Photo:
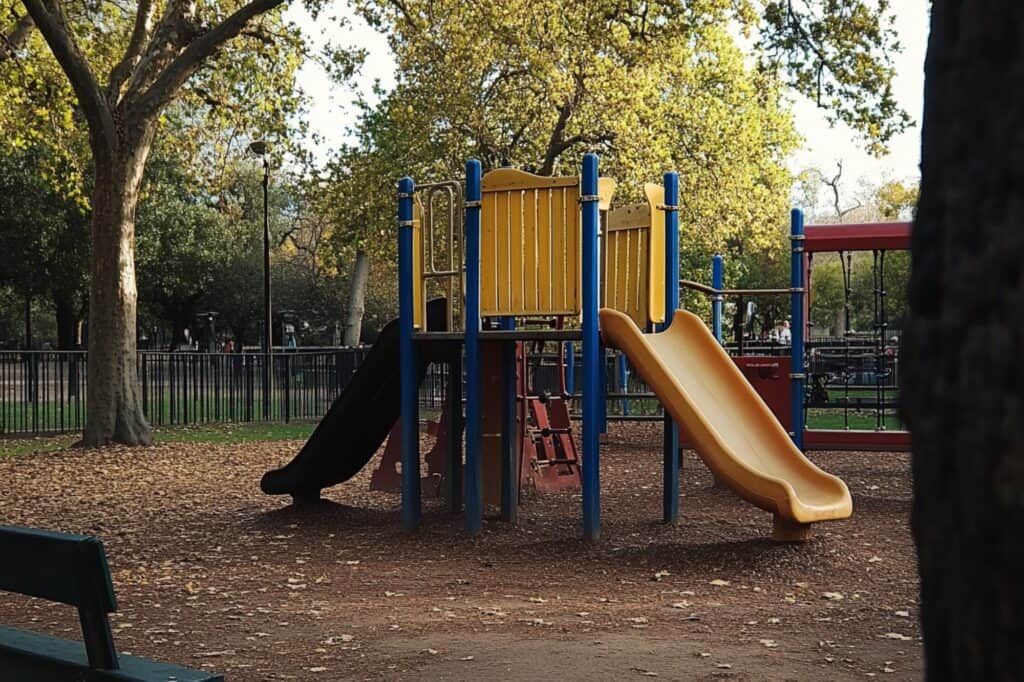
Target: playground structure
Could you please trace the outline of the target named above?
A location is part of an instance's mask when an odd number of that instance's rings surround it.
[[[519,489],[512,422],[516,395],[515,341],[581,341],[583,358],[582,437],[583,533],[592,541],[600,536],[599,436],[604,424],[603,342],[623,350],[665,406],[663,521],[672,522],[678,518],[679,449],[677,424],[683,427],[710,468],[747,500],[773,513],[777,539],[805,538],[811,522],[849,516],[852,504],[845,485],[807,460],[708,331],[677,310],[678,304],[678,177],[666,173],[663,189],[647,187],[648,204],[606,216],[608,240],[600,259],[598,228],[602,205],[609,205],[611,182],[604,182],[604,198],[599,190],[596,155],[585,156],[582,177],[545,178],[506,168],[483,175],[478,161],[468,162],[463,207],[465,280],[461,330],[432,330],[423,311],[427,280],[437,275],[423,266],[433,258],[423,251],[422,214],[412,179],[406,178],[399,183],[399,215],[402,514],[404,526],[411,531],[420,523],[421,490],[416,369],[420,351],[431,343],[465,347],[466,439],[464,482],[466,531],[478,533],[483,523],[485,471],[499,470],[501,519],[514,520]],[[500,388],[502,429],[497,434],[485,422],[483,351],[488,345],[503,348]],[[793,312],[802,319],[804,300],[801,269],[792,293]],[[802,214],[794,212],[794,258],[802,258]],[[557,320],[580,317],[579,329],[558,328]],[[803,380],[794,376],[793,395],[803,402]],[[687,359],[687,351],[701,354],[698,363]],[[445,277],[458,278],[461,270],[453,267]],[[601,297],[610,307],[598,314]],[[546,329],[526,326],[539,319]]]
[[[479,162],[468,162],[466,180],[416,185],[407,177],[399,185],[400,317],[389,325],[346,391],[292,463],[263,477],[264,492],[312,499],[323,488],[350,478],[368,462],[390,431],[387,448],[371,484],[375,489],[402,490],[402,523],[408,531],[419,526],[424,489],[444,495],[452,512],[464,511],[466,532],[479,532],[487,506],[499,507],[501,520],[515,521],[521,489],[582,487],[584,538],[600,537],[600,436],[607,420],[606,347],[623,352],[616,371],[623,372],[628,360],[664,408],[662,520],[670,524],[678,518],[680,434],[719,479],[748,501],[774,514],[774,537],[789,540],[806,538],[811,523],[848,516],[853,510],[847,486],[806,459],[803,449],[901,449],[908,440],[904,432],[870,431],[815,431],[806,429],[808,289],[813,252],[874,249],[877,269],[882,249],[905,248],[910,233],[907,224],[804,227],[802,211],[791,212],[791,286],[777,289],[725,289],[722,257],[714,258],[712,286],[679,279],[678,177],[667,172],[663,185],[645,185],[645,203],[611,208],[615,181],[597,177],[597,157],[585,156],[582,177],[541,177],[506,167],[483,174]],[[794,332],[789,356],[729,357],[722,345],[722,301],[727,296],[788,295]],[[417,389],[429,362],[445,362],[448,390],[440,421],[427,428],[437,438],[421,473]],[[527,364],[527,343],[539,348],[557,343],[554,391],[539,387]],[[678,307],[680,285],[696,289],[712,296],[712,329]],[[574,342],[582,348],[581,443],[574,441],[568,404],[577,381]],[[884,276],[876,276],[876,328],[885,335]]]

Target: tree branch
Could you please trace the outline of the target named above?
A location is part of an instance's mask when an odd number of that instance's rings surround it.
[[[160,74],[185,47],[192,40],[201,32],[196,20],[196,4],[191,0],[170,0],[166,5],[164,12],[151,33],[148,42],[130,76],[127,87],[121,99],[125,101],[136,101],[142,92],[153,83]]]
[[[14,57],[16,52],[24,46],[32,32],[35,25],[31,15],[26,14],[17,18],[13,27],[8,34],[0,34],[0,40],[3,44],[0,48],[0,62]]]
[[[104,142],[108,150],[117,142],[117,133],[112,115],[98,83],[85,57],[79,49],[68,29],[64,15],[58,0],[22,0],[25,6],[70,81],[88,122],[95,147]],[[103,163],[105,159],[96,159],[97,163]]]
[[[108,101],[112,106],[117,104],[122,86],[140,60],[144,48],[153,28],[153,18],[155,11],[155,0],[140,0],[131,37],[125,53],[119,62],[110,72],[106,95]]]
[[[150,117],[162,108],[196,70],[203,60],[215,53],[223,44],[235,37],[246,28],[250,20],[282,4],[286,0],[254,0],[239,9],[218,25],[190,43],[160,74],[149,88],[139,96],[132,109],[132,114],[143,119]]]

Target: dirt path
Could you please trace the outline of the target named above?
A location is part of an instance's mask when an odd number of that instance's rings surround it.
[[[592,547],[579,541],[579,494],[535,495],[524,502],[516,528],[492,520],[475,540],[461,535],[461,522],[430,501],[421,533],[408,537],[399,531],[398,496],[367,492],[369,471],[333,490],[322,504],[301,509],[261,495],[257,484],[263,471],[290,459],[299,444],[286,442],[236,446],[166,445],[144,450],[68,451],[0,460],[1,522],[99,534],[106,543],[121,609],[113,620],[116,642],[126,652],[224,672],[232,680],[448,679],[703,679],[782,680],[887,678],[918,679],[921,675],[915,556],[907,525],[911,493],[908,456],[888,453],[827,453],[814,456],[821,465],[844,478],[854,494],[855,514],[851,520],[819,525],[812,541],[796,546],[769,543],[770,516],[713,487],[708,473],[691,453],[685,461],[681,523],[673,528],[660,525],[660,436],[652,425],[615,425],[602,457],[604,541]],[[70,609],[7,595],[0,603],[0,622],[75,637],[78,623]]]

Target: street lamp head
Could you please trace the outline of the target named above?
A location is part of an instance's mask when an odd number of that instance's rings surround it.
[[[267,154],[268,148],[266,141],[262,140],[258,140],[251,142],[248,148],[251,153],[261,156],[265,156]]]

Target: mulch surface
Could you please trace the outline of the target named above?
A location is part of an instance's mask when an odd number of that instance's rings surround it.
[[[909,456],[896,453],[814,453],[816,463],[847,481],[856,507],[851,520],[819,524],[810,542],[789,545],[770,542],[771,516],[718,487],[693,452],[685,455],[680,524],[661,525],[660,425],[613,423],[602,454],[603,540],[592,546],[580,541],[580,496],[575,492],[527,495],[515,526],[489,519],[479,537],[469,538],[439,500],[427,500],[421,532],[401,533],[398,495],[368,491],[371,466],[354,480],[329,490],[320,504],[296,507],[258,491],[261,473],[291,459],[301,442],[230,445],[173,444],[141,449],[115,447],[6,458],[0,461],[1,522],[98,535],[106,545],[120,608],[112,618],[116,643],[124,652],[225,673],[230,680],[438,679],[738,679],[742,680],[917,679],[922,675],[916,560],[908,522],[912,495]],[[79,639],[77,618],[71,608],[7,594],[0,603],[0,623]]]

